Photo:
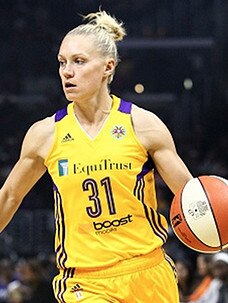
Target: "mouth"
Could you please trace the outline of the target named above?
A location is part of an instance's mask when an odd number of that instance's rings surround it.
[[[76,87],[76,85],[70,82],[66,82],[65,85],[66,90],[68,88],[72,88]]]

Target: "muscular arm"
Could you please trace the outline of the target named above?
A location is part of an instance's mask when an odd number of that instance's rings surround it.
[[[177,153],[173,139],[169,131],[162,121],[158,117],[152,113],[144,110],[134,106],[132,113],[132,118],[136,133],[140,141],[145,147],[151,156],[160,175],[171,191],[175,194],[186,182],[192,178],[191,174],[184,163]]]
[[[44,120],[35,124],[30,128],[25,137],[22,145],[21,152],[19,159],[13,168],[3,186],[0,191],[0,231],[2,231],[9,222],[20,205],[22,201],[25,196],[46,171],[46,168],[44,164],[44,158],[47,153],[48,148],[50,148],[49,143],[47,145],[47,138],[49,137],[47,134],[47,124],[51,123],[46,120]]]

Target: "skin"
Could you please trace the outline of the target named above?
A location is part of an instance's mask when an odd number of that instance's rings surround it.
[[[74,102],[74,106],[77,118],[81,125],[90,137],[94,138],[101,128],[108,116],[112,105],[112,99],[108,90],[108,78],[114,72],[115,66],[115,59],[104,57],[101,53],[97,51],[92,37],[88,37],[72,35],[67,35],[63,40],[59,50],[58,58],[59,62],[59,73],[66,99]],[[6,181],[0,191],[0,230],[3,230],[10,221],[25,196],[46,171],[44,161],[53,143],[54,131],[54,115],[37,122],[30,127],[24,138],[19,159],[13,168]],[[159,173],[165,182],[174,194],[192,177],[185,165],[178,155],[171,135],[168,129],[158,117],[152,113],[133,105],[132,114],[132,120],[135,131],[140,141],[148,151],[155,163]],[[69,84],[74,85],[69,87]]]

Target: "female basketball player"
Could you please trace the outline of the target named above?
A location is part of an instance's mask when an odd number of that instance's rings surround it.
[[[139,302],[174,303],[178,302],[178,292],[171,260],[164,254],[162,247],[167,238],[167,221],[157,211],[157,205],[153,172],[155,167],[174,194],[192,177],[187,168],[177,154],[170,132],[156,115],[110,94],[109,89],[118,61],[116,41],[124,39],[125,31],[123,25],[104,11],[100,11],[86,16],[87,23],[79,26],[67,33],[62,42],[58,53],[59,71],[64,93],[69,104],[54,115],[32,125],[24,139],[20,157],[6,181],[0,193],[0,226],[1,230],[8,224],[26,194],[47,170],[52,177],[54,190],[56,230],[55,243],[56,261],[60,272],[53,282],[56,299],[60,303],[68,303],[83,302],[88,303],[121,302],[128,303]]]

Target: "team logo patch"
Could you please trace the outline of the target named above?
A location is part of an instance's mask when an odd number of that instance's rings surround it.
[[[63,160],[58,160],[58,166],[59,176],[67,176],[68,174],[68,160],[66,159],[61,159]]]
[[[122,126],[117,125],[113,127],[111,131],[111,135],[116,139],[121,139],[126,136],[126,129]]]

